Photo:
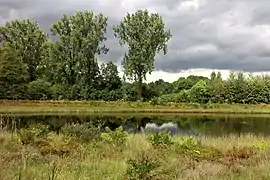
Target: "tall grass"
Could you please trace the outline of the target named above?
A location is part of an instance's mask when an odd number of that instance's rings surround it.
[[[45,179],[56,180],[64,179],[68,180],[87,179],[113,179],[117,180],[134,179],[236,179],[270,179],[270,145],[268,137],[257,137],[252,135],[234,136],[230,136],[222,138],[208,137],[200,137],[196,139],[192,137],[169,137],[165,134],[152,134],[148,135],[132,134],[127,135],[119,128],[116,133],[112,131],[104,132],[96,132],[102,138],[91,138],[91,140],[87,140],[87,136],[93,136],[85,127],[76,126],[77,131],[70,131],[70,128],[64,128],[59,135],[52,132],[50,132],[31,140],[28,144],[23,144],[15,133],[12,137],[11,133],[4,129],[0,130],[0,179],[6,180],[13,179]],[[28,134],[33,132],[25,130]],[[91,129],[88,123],[87,127]]]

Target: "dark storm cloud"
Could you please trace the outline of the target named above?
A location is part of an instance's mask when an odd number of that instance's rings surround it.
[[[115,62],[120,61],[124,54],[124,50],[119,46],[117,41],[113,36],[112,25],[118,23],[128,11],[133,12],[139,8],[146,8],[150,11],[159,12],[165,19],[167,26],[171,31],[173,36],[169,44],[169,53],[165,56],[157,55],[156,62],[156,69],[171,72],[176,72],[183,69],[196,68],[237,69],[251,71],[270,71],[270,1],[264,0],[177,0],[76,0],[78,1],[66,0],[0,0],[0,24],[4,20],[8,20],[16,18],[32,18],[39,22],[42,28],[48,31],[52,22],[60,18],[61,14],[65,13],[69,14],[79,10],[85,10],[90,9],[96,12],[101,12],[109,16],[108,37],[107,45],[110,49],[109,53],[101,57],[102,59],[111,60]]]

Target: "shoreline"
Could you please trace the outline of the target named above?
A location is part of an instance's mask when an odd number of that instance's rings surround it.
[[[168,103],[164,105],[153,105],[149,102],[132,102],[114,101],[110,102],[100,101],[20,101],[2,100],[0,103],[0,114],[90,114],[135,114],[162,114],[166,115],[173,114],[185,114],[202,114],[206,115],[219,114],[224,115],[228,114],[243,115],[266,115],[270,114],[270,105],[260,104],[255,105],[239,104],[203,104],[181,103]]]

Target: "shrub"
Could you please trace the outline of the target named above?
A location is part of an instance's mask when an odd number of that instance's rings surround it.
[[[80,153],[80,145],[72,139],[56,135],[54,135],[52,136],[46,140],[43,141],[39,143],[39,150],[42,155],[52,154],[54,155],[63,156],[73,154],[78,154],[79,151]]]
[[[49,133],[48,126],[37,124],[39,125],[34,126],[30,126],[32,127],[25,129],[20,129],[18,132],[18,138],[19,142],[20,142],[24,145],[33,143],[37,143],[38,141],[42,139],[46,139]]]
[[[132,159],[131,158],[127,160],[128,167],[126,173],[127,179],[132,180],[151,180],[156,178],[157,174],[155,171],[159,166],[160,168],[160,164],[157,159],[158,158],[153,158],[153,157],[143,152],[143,153],[140,154],[140,156]]]
[[[147,137],[148,141],[152,144],[151,145],[160,147],[164,147],[172,145],[174,143],[171,137],[168,132],[164,131],[160,132],[162,133],[152,133],[147,135]]]
[[[52,94],[52,99],[56,100],[60,100],[67,99],[68,97],[67,92],[68,94],[69,89],[68,91],[68,86],[58,84],[54,84],[56,85],[51,86],[50,90]]]
[[[27,86],[28,95],[31,100],[46,100],[51,99],[52,94],[51,89],[50,90],[51,85],[50,83],[43,80],[35,80],[37,81],[30,82]]]
[[[180,103],[181,102],[185,103],[186,102],[190,102],[190,90],[183,90],[178,93],[166,94],[159,97],[155,99],[154,100],[155,104],[157,104],[162,105],[167,103],[170,102]]]
[[[123,145],[126,141],[128,134],[126,131],[125,132],[122,126],[119,127],[115,129],[117,130],[113,131],[109,129],[111,128],[106,127],[105,130],[106,132],[101,134],[101,138],[106,142],[111,143],[115,146],[119,146]]]
[[[101,131],[101,125],[95,125],[91,122],[83,124],[74,124],[76,123],[71,124],[67,124],[61,128],[61,133],[66,136],[68,137],[72,137],[76,138],[85,142],[87,142],[91,141],[96,140],[100,137]]]

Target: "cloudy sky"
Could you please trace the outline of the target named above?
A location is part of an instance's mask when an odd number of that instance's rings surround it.
[[[150,76],[148,76],[148,81],[155,80],[161,78],[168,81],[176,80],[180,76],[186,76],[191,74],[208,76],[213,69],[222,71],[223,78],[227,76],[230,70],[240,70],[248,72],[265,72],[270,71],[270,0],[0,0],[0,24],[6,23],[4,21],[20,18],[32,18],[39,22],[42,28],[48,30],[52,22],[57,20],[64,13],[73,13],[79,10],[92,10],[97,13],[101,12],[105,15],[109,17],[108,37],[107,46],[111,49],[107,56],[102,57],[102,60],[112,60],[120,65],[124,53],[123,49],[119,46],[117,41],[113,36],[111,29],[112,25],[117,23],[125,16],[127,12],[133,12],[139,9],[147,9],[152,12],[159,12],[165,20],[167,28],[171,30],[173,36],[169,43],[169,50],[167,56],[156,56],[156,71]]]

